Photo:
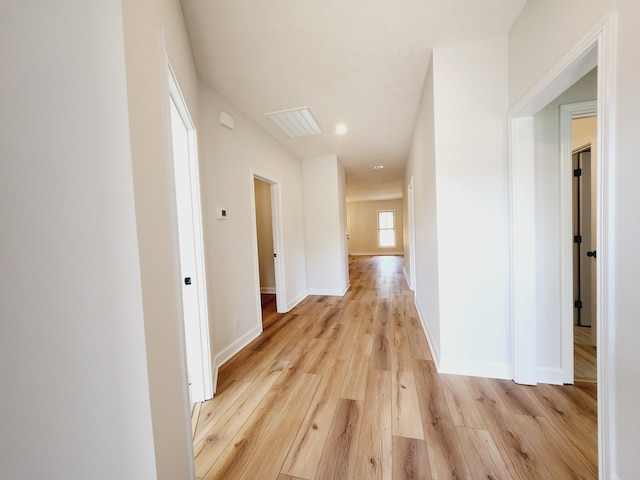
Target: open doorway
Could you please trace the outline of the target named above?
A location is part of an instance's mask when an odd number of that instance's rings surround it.
[[[251,175],[253,199],[253,215],[255,227],[254,231],[257,285],[256,286],[257,302],[263,321],[263,328],[266,319],[265,315],[273,316],[277,313],[284,313],[288,310],[287,306],[286,297],[283,250],[283,238],[281,218],[280,182],[267,176],[257,173],[252,170]]]
[[[573,225],[574,237],[573,260],[574,310],[573,323],[574,339],[573,343],[574,355],[574,381],[595,383],[597,379],[597,357],[596,353],[597,323],[596,315],[597,309],[597,244],[596,226],[597,222],[597,150],[596,146],[597,130],[597,117],[593,115],[573,117],[571,123],[573,184]]]
[[[599,474],[603,479],[612,457],[610,442],[612,410],[611,383],[613,379],[608,374],[612,355],[610,349],[610,326],[607,321],[612,312],[609,300],[612,294],[609,260],[611,256],[610,228],[612,203],[610,198],[612,190],[611,159],[613,155],[613,97],[611,90],[615,73],[613,65],[616,31],[615,12],[606,17],[597,25],[509,111],[509,138],[511,269],[511,301],[513,368],[513,377],[516,382],[537,385],[542,370],[539,366],[539,349],[549,345],[538,340],[538,329],[540,318],[537,283],[540,271],[540,261],[544,259],[536,250],[536,221],[539,217],[536,207],[536,184],[535,180],[536,152],[542,145],[537,137],[535,117],[542,109],[591,70],[597,66],[597,185],[598,191],[596,236],[597,240],[597,301],[596,309],[598,434]],[[558,262],[563,270],[571,272],[568,278],[572,279],[573,262],[572,247],[563,232],[557,241],[561,245]],[[562,175],[569,176],[569,182],[561,178],[560,185],[570,185],[561,192],[561,196],[569,195],[569,201],[563,200],[563,204],[571,204],[571,169],[562,168]],[[573,318],[573,305],[562,303],[562,318]],[[573,283],[566,281],[567,276],[562,275],[562,291],[573,295]],[[562,225],[568,224],[571,232],[571,210],[563,214]],[[565,371],[566,359],[563,352],[561,360],[561,374]],[[562,322],[563,326],[567,324],[573,338],[572,323]],[[569,144],[569,163],[571,160],[571,148]]]
[[[275,251],[273,239],[273,220],[271,196],[271,184],[254,176],[255,207],[256,217],[256,230],[260,287],[260,294],[262,314],[263,328],[273,316],[276,311],[277,297],[275,269]]]

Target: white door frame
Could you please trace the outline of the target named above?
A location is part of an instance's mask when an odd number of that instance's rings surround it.
[[[408,227],[409,241],[409,266],[410,270],[409,281],[409,286],[411,290],[416,291],[415,251],[415,239],[414,216],[414,177],[411,176],[407,189],[407,219],[409,223]]]
[[[614,127],[615,67],[616,13],[612,12],[590,31],[575,48],[556,65],[508,114],[509,137],[510,236],[512,347],[513,379],[518,383],[537,384],[536,332],[536,284],[535,227],[534,150],[535,146],[534,115],[592,69],[598,67],[597,107],[598,115],[597,152],[598,163],[597,212],[597,315],[598,414],[599,472],[600,478],[610,478],[614,443],[612,424],[613,419],[611,389],[613,378],[611,357],[615,315],[612,303],[612,266],[609,261],[613,254],[613,202],[611,198],[613,189],[613,174],[612,163],[615,157]]]
[[[566,384],[574,384],[574,368],[573,301],[573,244],[572,240],[573,232],[572,218],[573,212],[572,187],[573,178],[572,173],[572,120],[597,115],[597,101],[587,101],[563,105],[560,106],[560,237],[560,248],[561,321],[562,381]],[[593,328],[597,328],[597,323]]]
[[[274,260],[274,267],[276,290],[276,309],[278,313],[286,313],[288,310],[287,306],[284,261],[284,250],[282,222],[281,185],[280,181],[274,178],[250,168],[252,223],[252,230],[254,250],[255,278],[256,304],[258,318],[262,318],[262,311],[260,295],[259,256],[258,257],[257,219],[255,200],[255,179],[257,179],[270,184],[271,192],[272,228],[273,232]]]
[[[171,148],[170,103],[173,100],[188,130],[190,183],[191,189],[191,203],[193,218],[195,260],[195,280],[193,284],[198,293],[199,325],[199,349],[193,353],[199,360],[194,367],[196,375],[192,375],[190,379],[193,402],[200,402],[213,397],[213,382],[208,313],[204,252],[199,173],[197,150],[197,138],[195,126],[187,108],[186,102],[179,87],[175,73],[172,67],[165,48],[164,52],[166,69],[165,104],[168,126],[168,141]],[[184,326],[182,304],[182,290],[179,291],[180,305],[179,319],[182,320],[179,330],[182,334],[181,345],[183,349],[185,380],[185,386],[187,387],[186,337],[184,333]],[[177,212],[174,211],[175,216],[174,223],[177,246],[179,244],[177,224]],[[174,206],[176,196],[175,185],[171,186]],[[171,171],[173,172],[173,156],[170,155]]]

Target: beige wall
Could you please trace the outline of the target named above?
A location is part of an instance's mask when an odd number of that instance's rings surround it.
[[[426,80],[405,177],[405,189],[412,175],[414,180],[416,255],[416,304],[433,348],[434,358],[441,372],[505,378],[510,376],[509,313],[509,262],[507,136],[507,39],[505,35],[448,47],[435,48]]]
[[[345,187],[345,176],[344,169],[336,155],[303,160],[304,207],[304,227],[305,235],[308,293],[316,295],[343,295],[349,286],[348,265],[346,238]]]
[[[287,309],[292,308],[306,296],[306,274],[301,161],[220,94],[201,81],[199,85],[200,107],[200,133],[199,138],[200,172],[207,272],[209,309],[211,320],[211,339],[214,352],[214,368],[225,362],[261,332],[262,322],[259,288],[258,260],[254,235],[253,201],[254,175],[279,183],[281,196],[280,217],[282,227],[282,252],[278,252],[278,257],[283,264],[285,290],[284,301]],[[235,120],[235,130],[231,130],[219,123],[220,110],[231,114]],[[216,207],[226,207],[228,215],[224,221],[216,219]]]
[[[439,266],[438,261],[438,243],[436,189],[436,181],[434,79],[433,58],[429,64],[418,109],[418,113],[411,142],[411,146],[407,162],[405,182],[405,190],[413,177],[414,195],[415,266],[413,274],[415,284],[415,301],[424,330],[429,334],[429,343],[435,357],[440,358]],[[409,258],[408,245],[405,245],[405,259]],[[405,269],[410,269],[411,265],[405,262]]]
[[[199,130],[198,99],[198,79],[179,0],[126,0],[122,2],[130,128],[136,207],[136,215],[142,282],[153,429],[159,480],[183,479],[188,472],[193,472],[193,456],[189,428],[189,412],[185,400],[187,384],[184,348],[181,333],[181,291],[177,237],[170,144],[167,140],[169,131],[168,98],[164,76],[167,68],[162,55],[161,28],[164,33],[166,48],[193,121]]]
[[[108,0],[33,1],[2,1],[0,20],[2,70],[0,77],[0,215],[2,230],[0,237],[0,365],[0,479],[96,480],[169,478],[156,476],[154,441],[144,329],[143,304],[136,226],[121,2]],[[187,478],[185,470],[172,480]]]
[[[257,234],[259,264],[260,284],[260,291],[263,293],[275,293],[275,282],[274,253],[272,219],[271,190],[271,185],[258,179],[255,179],[256,226]]]
[[[348,227],[350,239],[350,243],[349,254],[354,255],[403,254],[403,233],[404,229],[403,224],[403,208],[401,199],[390,200],[348,202],[347,207]],[[389,248],[380,248],[378,245],[378,232],[377,217],[378,211],[391,210],[395,212],[395,228],[396,238],[395,247]]]
[[[575,119],[572,122],[572,149],[576,149],[584,146],[588,144],[593,144],[597,134],[597,117],[595,116]],[[595,148],[593,148],[592,155],[592,159],[595,152]]]

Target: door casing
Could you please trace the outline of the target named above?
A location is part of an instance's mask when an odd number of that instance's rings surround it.
[[[561,324],[561,350],[562,359],[561,374],[563,383],[573,384],[574,379],[573,296],[573,244],[571,240],[573,236],[573,181],[572,156],[573,152],[571,135],[572,129],[571,123],[573,119],[597,115],[598,101],[586,101],[562,105],[560,109],[560,161],[561,165],[560,186],[560,203],[561,207],[560,218],[560,234],[561,242],[560,246]]]
[[[600,22],[510,110],[508,115],[510,224],[510,278],[511,306],[512,372],[515,382],[533,385],[537,384],[536,305],[536,256],[531,254],[535,245],[534,150],[535,146],[534,115],[593,68],[598,67],[597,107],[598,115],[597,152],[598,162],[598,209],[597,242],[598,247],[597,288],[597,327],[599,331],[597,340],[598,412],[598,465],[600,478],[609,478],[612,474],[614,439],[613,435],[612,358],[615,315],[612,302],[612,266],[608,261],[613,255],[612,229],[610,225],[613,220],[613,171],[611,163],[614,157],[614,107],[616,76],[615,63],[615,44],[617,36],[617,14],[614,10]]]

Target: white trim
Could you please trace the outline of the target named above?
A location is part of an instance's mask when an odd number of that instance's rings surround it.
[[[503,379],[511,379],[511,365],[507,363],[478,362],[470,360],[460,360],[458,359],[450,360],[445,357],[440,359],[438,373],[460,375],[476,377]]]
[[[398,241],[398,233],[396,217],[396,213],[395,209],[384,209],[380,210],[377,210],[376,221],[378,236],[377,234],[378,246],[379,249],[392,248],[397,248]],[[394,234],[394,244],[391,246],[380,246],[380,230],[393,230]],[[393,213],[393,229],[380,229],[380,213],[386,213],[388,212]]]
[[[191,401],[188,384],[188,369],[187,364],[186,341],[183,318],[184,313],[182,305],[182,292],[178,225],[173,161],[173,137],[171,129],[171,88],[170,75],[175,76],[171,67],[165,36],[164,28],[159,26],[159,50],[161,66],[162,111],[164,122],[166,172],[168,180],[169,198],[173,205],[173,209],[170,220],[173,245],[173,271],[177,273],[177,278],[173,283],[176,302],[175,321],[174,326],[178,344],[181,382],[182,412],[183,432],[186,458],[194,459],[191,417]],[[188,478],[193,478],[195,474],[195,464],[192,460],[187,465],[188,470],[186,474]],[[206,358],[210,366],[211,358],[210,352]]]
[[[273,287],[260,287],[260,293],[263,294],[276,294],[276,289]]]
[[[510,235],[510,289],[511,295],[510,312],[513,320],[512,337],[513,379],[519,383],[533,385],[537,383],[536,278],[535,237],[535,179],[534,156],[534,117],[530,116],[522,118],[511,118],[509,124],[509,142],[510,207],[509,211]]]
[[[308,292],[305,290],[299,295],[295,298],[286,304],[286,312],[284,312],[284,313],[288,312],[294,308],[308,296]]]
[[[213,398],[213,390],[209,324],[204,249],[198,157],[197,136],[195,125],[188,110],[187,105],[178,83],[175,72],[166,52],[165,59],[168,97],[172,100],[188,129],[189,169],[190,176],[191,202],[195,259],[195,278],[198,295],[200,351],[199,355],[200,361],[196,368],[200,374],[195,378],[191,378],[192,392],[193,396],[192,401],[199,402]]]
[[[284,265],[285,252],[284,248],[282,218],[281,184],[279,180],[266,174],[261,173],[251,167],[249,167],[251,199],[253,249],[255,269],[255,279],[254,279],[256,295],[257,318],[260,319],[262,314],[261,303],[259,297],[260,287],[258,245],[256,220],[257,216],[255,201],[255,181],[256,179],[270,184],[271,196],[272,229],[273,233],[273,246],[275,255],[274,264],[276,299],[276,309],[278,313],[287,313],[285,270]]]
[[[409,274],[407,273],[406,266],[403,266],[403,273],[406,281],[410,288],[411,290],[411,283]]]
[[[424,333],[429,346],[431,355],[433,359],[436,371],[440,372],[440,354],[439,349],[434,348],[435,343],[433,341],[428,328],[425,320],[416,298],[414,294],[414,303]]]
[[[255,327],[217,354],[214,358],[214,375],[216,380],[215,384],[217,388],[217,377],[218,379],[219,368],[253,341],[261,335],[262,331],[262,326],[260,325]]]
[[[574,378],[573,297],[573,244],[572,240],[573,232],[573,201],[572,194],[573,190],[572,161],[572,119],[596,115],[597,111],[597,104],[596,100],[563,105],[560,106],[560,223],[560,274],[561,296],[561,313],[560,318],[561,326],[562,378],[560,383],[573,384]],[[540,377],[539,381],[547,383],[559,383],[557,382],[546,382]]]
[[[557,385],[562,385],[568,382],[564,382],[564,371],[560,368],[546,368],[540,367],[537,369],[538,375],[538,381],[541,383]]]
[[[416,292],[416,264],[415,259],[416,255],[415,246],[415,213],[414,190],[414,177],[411,175],[407,190],[407,220],[409,223],[408,227],[409,241],[409,267],[410,275],[407,281],[410,289]]]
[[[597,313],[598,427],[599,478],[612,478],[616,448],[613,397],[615,382],[612,358],[615,323],[613,259],[615,245],[614,238],[613,165],[615,161],[615,63],[617,28],[617,12],[613,11],[589,32],[509,113],[509,139],[511,254],[511,306],[514,379],[520,381],[519,373],[526,371],[528,379],[537,374],[535,363],[531,364],[527,344],[531,339],[522,334],[530,330],[530,315],[523,309],[531,295],[535,293],[535,283],[521,273],[529,268],[529,259],[523,257],[522,246],[528,243],[523,239],[521,222],[529,223],[525,230],[534,227],[534,217],[522,220],[522,215],[531,214],[535,197],[526,198],[530,184],[522,175],[530,173],[534,145],[532,132],[522,132],[519,127],[522,122],[532,122],[535,114],[594,67],[598,65],[598,119],[597,152],[598,162],[597,283]],[[527,273],[535,275],[535,271]]]
[[[351,286],[349,282],[343,290],[337,289],[308,289],[308,295],[325,296],[344,296]]]

